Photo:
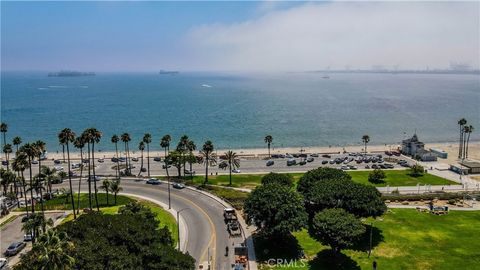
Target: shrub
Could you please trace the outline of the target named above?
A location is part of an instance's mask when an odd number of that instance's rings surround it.
[[[383,180],[387,177],[386,176],[383,170],[379,169],[375,169],[374,171],[370,172],[368,177],[368,181],[375,184],[384,183],[385,181]]]
[[[288,174],[269,173],[269,174],[266,175],[262,177],[261,182],[262,185],[273,184],[278,184],[286,186],[291,188],[292,186],[293,188],[293,181],[292,177]]]

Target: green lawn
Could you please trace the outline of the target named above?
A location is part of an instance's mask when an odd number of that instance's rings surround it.
[[[342,251],[342,254],[334,258],[329,248],[310,238],[306,230],[294,233],[297,242],[292,244],[293,248],[296,244],[305,251],[308,261],[302,263],[298,260],[296,267],[278,267],[274,269],[363,269],[367,270],[372,269],[372,263],[375,259],[379,265],[377,269],[394,270],[398,269],[423,270],[480,269],[480,242],[477,238],[480,234],[480,211],[451,211],[448,215],[440,216],[418,212],[412,209],[392,209],[380,219],[375,220],[373,224],[373,246],[372,255],[368,259],[368,237],[369,227],[367,227],[367,235],[356,248]],[[257,246],[257,254],[262,251]],[[272,269],[264,265],[263,269]],[[370,223],[371,219],[367,219],[366,224]],[[260,253],[258,257],[265,256]]]
[[[65,196],[61,196],[55,198],[51,200],[45,201],[44,206],[44,210],[71,210],[71,200]],[[103,193],[98,193],[98,199],[99,207],[106,207],[114,205],[114,196],[110,193],[108,197],[109,201],[109,205],[107,205],[107,198],[106,194],[102,192]],[[89,198],[88,193],[80,193],[80,207],[81,209],[89,207]],[[117,205],[124,205],[134,200],[123,195],[117,195]],[[94,194],[92,194],[92,208],[96,208]],[[74,194],[75,203],[75,207],[77,207],[78,194]],[[41,210],[41,204],[39,203],[35,205],[35,210]],[[25,211],[25,208],[18,208],[18,211]]]
[[[418,177],[414,177],[410,175],[410,170],[384,170],[387,177],[385,183],[377,184],[373,184],[368,181],[368,175],[371,171],[348,171],[346,172],[352,176],[353,181],[364,184],[374,185],[379,187],[388,185],[393,186],[414,186],[418,184],[445,185],[456,183],[448,180],[428,173]],[[232,174],[232,186],[235,187],[247,188],[252,189],[259,185],[264,174]],[[209,176],[209,184],[213,185],[228,186],[229,184],[229,175],[217,175],[215,176]],[[304,173],[290,173],[294,180],[296,183]],[[202,176],[195,176],[193,182],[197,184],[203,183],[204,177]]]

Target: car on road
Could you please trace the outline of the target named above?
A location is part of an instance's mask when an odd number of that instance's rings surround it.
[[[99,176],[95,176],[91,175],[88,179],[89,183],[91,181],[100,181],[100,177]]]
[[[54,160],[54,164],[61,164],[61,160]]]
[[[181,183],[174,183],[173,186],[174,188],[179,189],[184,189],[185,187],[185,185]]]
[[[349,170],[350,169],[349,166],[345,165],[342,165],[341,168],[343,170]]]
[[[65,169],[61,166],[54,166],[54,169],[57,171],[62,171]]]
[[[241,172],[240,169],[233,169],[232,172],[235,173],[240,173]]]
[[[14,242],[6,249],[5,254],[7,256],[13,256],[17,254],[24,248],[25,248],[26,244],[27,243],[21,242]]]
[[[38,161],[37,160],[33,160],[32,159],[31,164],[38,164]]]
[[[10,163],[9,162],[4,160],[3,162],[2,160],[2,165],[6,166]]]
[[[25,234],[24,237],[24,241],[27,242],[32,241],[32,234]]]
[[[292,159],[288,159],[287,162],[287,166],[297,165],[296,164],[296,160],[291,158]]]
[[[8,262],[6,258],[0,258],[0,269],[7,269],[6,266]]]
[[[141,172],[147,172],[147,168],[143,167],[142,169],[141,167]]]
[[[134,157],[133,156],[132,161],[137,162],[140,160],[136,157]]]
[[[171,165],[167,165],[163,164],[162,167],[163,169],[170,168],[171,168]]]
[[[189,169],[185,169],[184,172],[185,175],[194,175],[196,173],[195,170],[190,171]]]
[[[325,154],[323,154],[322,157],[327,158],[331,158],[331,155]]]
[[[161,184],[160,180],[155,178],[151,178],[147,180],[146,183],[146,184],[157,185]]]
[[[270,166],[274,165],[274,161],[273,160],[269,160],[266,162],[266,166]]]
[[[99,163],[103,163],[104,161],[104,159],[103,158],[99,158],[98,161]]]
[[[328,162],[328,160],[322,160],[321,164],[327,164]]]
[[[313,162],[314,160],[314,158],[313,157],[309,157],[309,159],[308,157],[306,161],[309,162]]]
[[[157,162],[160,162],[161,160],[161,158],[159,157],[154,157],[153,160]]]

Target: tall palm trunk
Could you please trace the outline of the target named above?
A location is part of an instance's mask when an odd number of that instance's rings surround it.
[[[89,209],[92,209],[92,205],[91,190],[91,161],[90,156],[91,158],[90,151],[90,142],[87,143],[88,161],[88,189],[89,205]]]
[[[140,170],[138,174],[138,176],[140,176],[142,172],[143,166],[143,149],[141,152],[141,165]]]
[[[29,169],[30,183],[30,187],[33,187],[33,181],[32,170],[31,159],[29,156],[28,161],[29,159]],[[33,188],[30,188],[31,201],[32,213],[35,213],[35,210],[33,200]]]
[[[108,187],[105,189],[106,193],[107,206],[109,206],[109,192],[108,194],[109,188]]]
[[[204,184],[205,186],[208,182],[208,169],[209,159],[207,156],[206,160],[206,164],[205,177]]]
[[[469,141],[470,137],[470,135],[471,131],[470,131],[467,136],[466,147],[465,155],[468,160]]]
[[[149,143],[147,143],[147,165],[148,177],[150,177],[150,163],[149,148]]]
[[[62,144],[62,148],[63,158],[63,163],[65,163],[65,146],[66,145]]]
[[[117,166],[116,171],[116,176],[118,180],[120,177],[119,162],[118,157],[119,159],[118,154],[118,146],[117,142],[115,142],[116,156],[116,162]]]
[[[28,202],[27,197],[26,184],[23,171],[22,172],[22,180],[23,184],[22,182],[24,196],[25,202],[26,208],[25,206],[27,218],[29,215]]]
[[[75,201],[74,197],[73,192],[72,180],[70,171],[71,169],[70,160],[69,149],[69,145],[68,140],[66,144],[67,152],[67,159],[68,171],[69,183],[71,200],[72,208],[74,216],[74,219],[76,219],[75,206]]]
[[[462,148],[463,136],[463,127],[464,126],[460,125],[460,131],[459,146],[459,151],[458,158],[460,159],[462,156],[462,152],[463,146]]]
[[[95,164],[94,149],[95,142],[92,142],[92,157],[93,173],[94,191],[95,201],[97,209],[97,211],[99,211],[98,196],[96,180],[95,168]]]
[[[80,199],[81,185],[83,173],[83,148],[81,148],[80,151],[81,158],[80,175],[78,187],[77,204],[77,214],[79,214],[80,208]]]
[[[465,159],[466,151],[466,143],[467,137],[464,131],[463,140],[463,149],[462,158]]]
[[[270,146],[271,146],[269,142],[268,144],[268,151],[269,157],[271,157],[270,150]]]
[[[126,145],[124,145],[125,149],[125,166],[126,166],[125,170],[126,174],[129,170],[128,165],[128,149],[127,142],[123,143]]]
[[[40,196],[41,208],[42,216],[45,217],[44,208],[43,196],[42,189],[43,189],[41,180],[39,178],[39,190]]]
[[[229,163],[229,184],[231,187],[232,183],[232,165],[230,161]]]

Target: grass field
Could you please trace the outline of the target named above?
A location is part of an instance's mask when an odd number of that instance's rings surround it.
[[[353,249],[344,250],[340,256],[334,257],[329,248],[310,238],[306,230],[294,233],[297,242],[292,244],[293,248],[296,244],[304,250],[308,260],[307,262],[297,262],[296,267],[278,266],[274,269],[361,269],[370,270],[374,260],[379,264],[377,269],[394,270],[400,269],[417,270],[440,270],[463,269],[475,270],[480,268],[480,242],[477,238],[480,233],[480,211],[451,211],[448,215],[440,216],[418,212],[412,209],[392,209],[380,219],[373,221],[373,246],[372,255],[368,259],[369,227],[367,227],[367,236]],[[272,268],[264,265],[263,269],[272,269]],[[368,224],[373,220],[369,219],[364,222]],[[257,254],[262,251],[257,246]]]
[[[61,196],[44,202],[44,210],[71,210],[71,200],[65,196]],[[110,193],[108,197],[109,201],[109,205],[107,205],[107,197],[105,193],[98,193],[98,199],[99,207],[103,207],[114,206],[114,196]],[[80,193],[80,209],[87,208],[89,207],[89,198],[88,193]],[[134,200],[123,195],[117,195],[117,205],[124,205]],[[94,194],[92,194],[92,208],[96,208]],[[41,210],[41,205],[42,204],[38,203],[34,206],[37,211]],[[74,194],[75,203],[75,207],[77,207],[78,194]],[[18,208],[18,211],[25,211],[25,208]]]
[[[373,184],[368,181],[368,175],[371,171],[348,171],[346,172],[352,176],[353,181],[364,184],[372,185],[381,187],[386,185],[393,186],[414,186],[418,184],[444,185],[455,184],[455,182],[427,173],[422,176],[414,177],[410,175],[410,170],[384,170],[387,177],[384,183],[377,184]],[[235,187],[248,188],[252,189],[260,184],[263,174],[234,174],[232,177],[232,186]],[[229,175],[217,175],[215,176],[209,176],[209,183],[213,185],[228,186],[229,184]],[[204,177],[200,176],[194,176],[193,182],[198,184],[203,183]],[[296,183],[304,173],[290,173],[294,180]]]

